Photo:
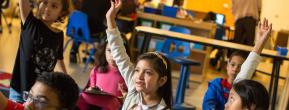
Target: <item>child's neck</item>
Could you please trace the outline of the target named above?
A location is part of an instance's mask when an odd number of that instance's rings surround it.
[[[158,95],[157,93],[151,94],[152,93],[146,94],[148,93],[142,93],[143,103],[143,104],[148,105],[154,105],[160,103],[161,99]]]
[[[52,27],[52,24],[55,22],[47,21],[43,21],[43,22],[48,28],[54,32],[59,32],[59,30],[55,29],[57,28]]]
[[[53,22],[47,21],[42,20],[46,26],[47,25],[48,27],[52,27],[51,26]]]
[[[234,80],[234,78],[230,77],[228,77],[228,83],[232,84]]]

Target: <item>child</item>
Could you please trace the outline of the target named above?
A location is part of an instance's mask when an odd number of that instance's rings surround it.
[[[21,93],[30,89],[34,83],[38,75],[43,72],[50,72],[54,70],[56,63],[59,65],[63,72],[67,74],[63,61],[63,42],[64,36],[62,31],[51,26],[57,22],[62,22],[63,18],[68,14],[68,0],[41,0],[39,4],[38,11],[39,18],[35,18],[32,12],[30,5],[29,0],[20,0],[19,4],[20,8],[20,13],[22,24],[22,28],[20,42],[12,76],[10,94],[9,98],[14,101],[22,103],[23,101]]]
[[[88,82],[87,86],[89,86],[84,89],[85,92],[81,93],[78,103],[78,107],[82,110],[88,109],[92,109],[88,106],[92,106],[91,104],[85,102],[98,102],[93,100],[100,100],[102,101],[101,105],[100,103],[94,103],[93,106],[101,107],[102,108],[109,108],[112,98],[116,99],[116,98],[120,99],[119,104],[118,104],[112,108],[120,108],[121,102],[121,101],[124,96],[122,92],[126,93],[127,92],[127,88],[125,84],[124,80],[120,74],[120,73],[115,62],[112,57],[111,52],[110,46],[106,43],[99,47],[101,47],[99,52],[95,55],[98,60],[96,65],[92,70],[90,74],[90,78]],[[115,97],[100,97],[102,93],[102,92],[106,93],[113,96]],[[125,46],[127,51],[129,51],[129,47],[128,47],[127,43],[124,43]],[[85,96],[90,96],[88,97]]]
[[[172,103],[171,76],[171,70],[169,61],[162,55],[156,52],[152,52],[146,53],[138,57],[137,62],[135,67],[131,62],[129,58],[125,51],[120,35],[120,33],[117,28],[115,21],[116,14],[122,5],[121,0],[115,0],[115,2],[111,2],[111,7],[106,15],[108,28],[107,31],[108,38],[108,42],[111,48],[111,52],[114,60],[120,71],[120,72],[124,79],[128,88],[128,92],[124,102],[122,110],[156,110],[171,109]]]
[[[224,106],[228,99],[230,89],[232,88],[232,84],[242,79],[246,79],[251,78],[253,74],[261,59],[260,54],[263,48],[265,43],[267,40],[269,36],[271,31],[272,25],[268,25],[268,20],[266,19],[265,18],[264,22],[259,24],[259,31],[257,35],[257,38],[259,38],[256,43],[252,51],[244,63],[242,62],[244,61],[241,55],[233,54],[228,63],[227,68],[229,78],[226,80],[227,79],[218,78],[210,82],[209,85],[208,89],[204,97],[203,104],[203,110],[213,110],[211,109],[218,110],[223,110]],[[242,65],[241,69],[240,70],[240,65]]]
[[[42,74],[37,78],[35,83],[31,89],[30,92],[24,92],[24,96],[23,96],[26,101],[23,105],[6,99],[6,98],[0,91],[0,110],[72,110],[74,107],[77,100],[78,99],[79,91],[78,87],[74,80],[68,75],[63,73],[57,72],[45,72]]]
[[[245,110],[243,109],[250,110],[268,110],[269,106],[269,95],[265,87],[261,84],[255,81],[251,80],[242,80],[238,82],[234,84],[233,83],[233,88],[231,89],[230,94],[228,101],[225,105],[225,110]]]

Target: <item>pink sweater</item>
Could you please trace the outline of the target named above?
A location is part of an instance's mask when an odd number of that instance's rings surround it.
[[[118,96],[122,96],[121,91],[119,89],[119,84],[125,84],[124,80],[121,75],[117,68],[111,65],[108,65],[108,72],[104,73],[102,73],[98,72],[98,68],[94,67],[91,71],[90,76],[90,80],[89,85],[90,87],[94,87],[96,86],[100,88],[104,91],[118,97]]]

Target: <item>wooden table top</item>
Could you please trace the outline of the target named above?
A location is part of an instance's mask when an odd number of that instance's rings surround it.
[[[191,28],[201,29],[203,30],[210,31],[211,33],[212,29],[215,29],[216,28],[216,24],[215,23],[205,22],[198,20],[193,20],[179,19],[165,16],[154,14],[142,12],[137,12],[137,17],[140,18],[156,21],[169,23],[183,26]]]
[[[212,39],[210,38],[202,37],[193,35],[189,35],[176,32],[169,31],[156,28],[144,26],[137,26],[136,29],[139,32],[143,32],[157,35],[164,36],[168,37],[173,38],[184,40],[190,42],[195,42],[207,45],[217,46],[220,47],[234,49],[239,50],[246,51],[250,52],[253,48],[254,47],[246,45],[234,43],[226,41]],[[285,56],[281,56],[277,55],[277,51],[273,50],[265,49],[264,48],[261,54],[261,55],[276,58],[280,58],[285,60],[289,60],[289,55]]]

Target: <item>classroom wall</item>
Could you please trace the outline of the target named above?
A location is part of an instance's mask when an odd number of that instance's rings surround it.
[[[289,5],[289,0],[263,0],[263,6],[261,16],[269,18],[270,22],[271,20],[273,24],[273,29],[277,31],[282,29],[289,30],[289,14],[288,9],[289,11],[288,3]]]
[[[231,13],[231,0],[185,0],[184,3],[184,8],[191,10],[194,10],[202,12],[207,12],[212,11],[218,13],[225,14],[226,18],[226,24],[230,26],[233,26],[234,22],[234,19],[232,14]]]
[[[282,29],[286,29],[289,30],[289,14],[288,9],[289,11],[288,3],[289,5],[289,0],[262,0],[262,9],[261,18],[266,17],[274,24],[273,26],[273,30],[277,31]],[[185,0],[185,4],[184,7],[188,9],[204,12],[215,11],[213,12],[221,13],[226,15],[227,25],[233,26],[234,24],[234,18],[232,14],[231,13],[231,0]]]

